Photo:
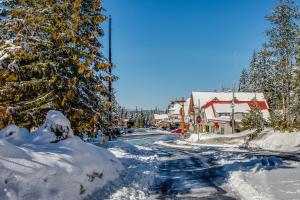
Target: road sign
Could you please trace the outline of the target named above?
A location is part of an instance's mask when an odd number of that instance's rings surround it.
[[[197,116],[196,121],[198,124],[201,123],[202,120],[200,116]]]

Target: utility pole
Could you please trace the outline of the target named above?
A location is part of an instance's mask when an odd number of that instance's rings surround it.
[[[112,29],[111,31],[112,23],[112,19],[110,14],[109,17],[109,65],[110,63],[109,72],[109,102],[111,105],[109,108],[109,119],[110,127],[112,127],[112,105],[113,107],[112,96],[113,95],[112,92],[113,92],[112,89],[112,64],[113,66],[112,61]]]
[[[197,123],[197,127],[198,139],[198,143],[200,143],[200,126],[202,125],[198,124],[198,121]],[[197,118],[200,113],[201,111],[201,108],[200,99],[198,99],[199,110],[198,113]],[[195,120],[196,122],[196,119]]]
[[[235,105],[235,84],[234,82],[232,93],[233,97],[232,95],[232,106],[231,104],[232,110],[232,118],[231,116],[232,122],[231,120],[232,128],[232,134],[234,134],[235,130],[235,122],[234,115],[235,109],[234,111]]]

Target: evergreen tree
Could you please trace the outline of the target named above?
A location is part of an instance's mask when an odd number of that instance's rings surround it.
[[[0,123],[0,129],[10,123],[16,123],[29,128],[40,125],[44,117],[46,110],[57,105],[58,95],[54,93],[59,90],[62,83],[59,77],[60,75],[58,66],[48,60],[49,56],[47,50],[51,44],[42,31],[37,31],[39,24],[34,24],[40,20],[41,29],[45,24],[46,18],[43,13],[43,9],[45,8],[45,4],[34,2],[30,4],[23,1],[6,1],[2,4],[5,6],[1,13],[5,16],[0,21],[0,28],[1,32],[0,39],[1,64],[0,73],[0,112],[5,114]]]
[[[249,86],[249,75],[247,70],[245,69],[243,69],[240,76],[239,85],[239,92],[246,92],[250,89],[248,88]]]
[[[298,38],[299,28],[297,22],[299,15],[298,8],[295,4],[293,0],[278,0],[277,6],[275,8],[272,12],[273,13],[265,18],[272,24],[272,28],[266,32],[268,37],[268,44],[273,54],[276,58],[275,75],[275,81],[279,83],[279,88],[281,101],[281,105],[283,112],[283,121],[290,121],[291,105],[291,89],[292,71],[297,50],[297,46],[299,43],[299,36]]]
[[[0,20],[0,29],[1,33],[0,40],[1,52],[9,42],[16,47],[17,51],[11,54],[2,63],[2,70],[0,70],[0,86],[1,90],[0,109],[6,113],[6,120],[2,122],[1,127],[13,122],[31,128],[40,125],[47,111],[51,109],[61,110],[71,121],[73,127],[77,133],[82,132],[93,133],[95,129],[107,127],[108,121],[108,109],[112,106],[108,101],[107,81],[116,78],[109,73],[110,66],[100,51],[102,47],[99,38],[103,36],[103,30],[99,27],[106,18],[102,13],[101,0],[47,1],[39,0],[21,1],[8,1],[4,2],[7,9],[1,12],[6,17]]]
[[[257,71],[257,75],[256,80],[257,78],[257,84],[256,91],[261,92],[263,92],[265,96],[270,107],[270,108],[274,109],[278,109],[278,106],[280,99],[279,97],[280,91],[278,91],[278,83],[275,78],[275,72],[274,68],[275,64],[272,53],[267,47],[264,43],[262,49],[258,52],[257,56],[258,64]]]
[[[241,127],[242,125],[243,129],[255,129],[257,133],[261,132],[264,128],[264,125],[265,121],[263,117],[263,115],[260,108],[259,107],[256,101],[254,101],[251,109],[242,120]]]
[[[252,55],[252,56],[249,68],[249,86],[248,86],[250,91],[255,92],[257,90],[258,78],[258,63],[257,54],[255,50]]]

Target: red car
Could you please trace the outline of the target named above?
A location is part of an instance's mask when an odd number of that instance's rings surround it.
[[[182,134],[187,133],[187,130],[185,129],[178,129],[174,132],[177,133]]]

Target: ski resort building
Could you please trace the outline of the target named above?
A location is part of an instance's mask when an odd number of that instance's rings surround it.
[[[268,121],[269,115],[269,108],[263,93],[248,93],[238,92],[233,94],[232,92],[192,92],[191,96],[189,109],[190,123],[190,130],[196,132],[196,131],[203,132],[211,132],[223,134],[228,134],[233,132],[238,132],[242,129],[240,125],[242,120],[245,116],[251,109],[253,106],[255,100],[258,104],[258,105],[262,112],[264,119]],[[234,119],[234,130],[232,127],[232,123]]]
[[[154,125],[157,127],[165,127],[169,126],[169,116],[166,114],[154,114]]]
[[[177,123],[179,123],[181,120],[181,110],[182,106],[178,103],[174,104],[170,106],[169,105],[168,114],[170,121],[170,122]]]
[[[185,126],[188,127],[189,125],[189,112],[190,98],[189,98],[183,103],[183,107],[181,103],[174,103],[169,106],[168,113],[169,119],[171,124],[172,123],[174,125],[178,125],[181,121],[182,117],[184,118]]]

